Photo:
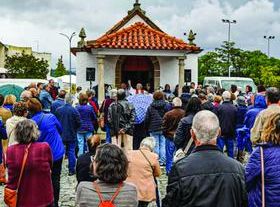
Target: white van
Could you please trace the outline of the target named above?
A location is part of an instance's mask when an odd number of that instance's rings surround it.
[[[253,90],[252,92],[255,93],[257,90],[256,86],[254,82],[251,78],[237,77],[205,77],[204,79],[203,86],[210,86],[217,87],[218,89],[222,88],[230,91],[231,85],[237,85],[237,87],[241,87],[243,93],[244,91],[245,93],[246,86],[249,85],[251,86]]]

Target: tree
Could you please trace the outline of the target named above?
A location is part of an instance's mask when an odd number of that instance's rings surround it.
[[[7,68],[8,75],[13,78],[20,78],[39,79],[46,79],[47,75],[49,71],[48,69],[49,65],[47,61],[47,60],[37,58],[32,55],[26,54],[23,52],[22,54],[18,54],[10,56],[6,56],[5,64],[5,68]]]
[[[58,58],[57,66],[54,72],[54,77],[59,77],[65,75],[67,75],[68,74],[65,67],[63,63],[63,57],[61,56],[62,57]]]
[[[280,88],[280,67],[276,66],[265,66],[261,68],[261,80],[264,84],[266,86],[272,86]]]

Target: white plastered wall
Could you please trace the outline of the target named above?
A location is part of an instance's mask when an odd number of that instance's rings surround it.
[[[191,81],[196,83],[197,85],[198,79],[198,54],[189,54],[188,53],[187,58],[185,61],[185,69],[191,69]]]
[[[105,69],[104,70],[104,80],[105,84],[109,84],[113,86],[115,85],[115,71],[116,65],[118,58],[118,56],[106,56],[105,58],[104,65]]]
[[[166,83],[167,84],[170,84],[172,90],[174,90],[175,86],[178,84],[179,80],[179,70],[178,61],[176,57],[157,57],[159,61],[160,67],[160,86],[164,87]]]

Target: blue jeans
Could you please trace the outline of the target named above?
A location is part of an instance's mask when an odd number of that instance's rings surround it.
[[[108,124],[105,124],[106,138],[106,143],[110,143],[113,141],[111,139],[110,128]]]
[[[69,173],[75,173],[76,158],[75,155],[76,142],[65,142],[66,150],[66,154],[68,158],[68,165]]]
[[[78,151],[78,157],[86,152],[87,150],[86,140],[91,136],[92,136],[92,132],[90,131],[86,131],[88,132],[79,132],[77,133],[78,145],[79,150]]]
[[[171,170],[173,161],[173,157],[176,150],[175,144],[174,144],[173,140],[166,138],[166,174],[169,174]]]
[[[220,149],[221,150],[223,151],[224,147],[225,145],[226,147],[228,156],[232,158],[234,158],[234,139],[230,137],[219,137],[217,140],[217,145]]]
[[[160,165],[165,165],[166,161],[165,143],[165,138],[163,134],[161,133],[163,132],[151,132],[150,135],[152,137],[154,137],[156,144],[154,151],[156,153],[159,155],[159,161]]]

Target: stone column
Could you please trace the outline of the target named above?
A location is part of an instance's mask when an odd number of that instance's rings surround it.
[[[184,77],[185,65],[185,61],[186,57],[184,56],[180,57],[178,57],[179,73],[179,96],[181,96],[182,92],[182,88],[184,85]]]
[[[105,93],[104,89],[105,91],[104,84],[104,62],[105,56],[103,55],[98,55],[97,57],[97,61],[98,83],[98,100],[99,104],[101,104],[105,98]]]

